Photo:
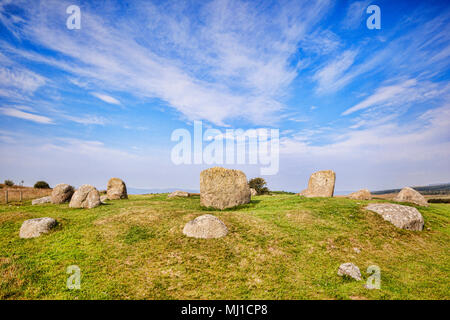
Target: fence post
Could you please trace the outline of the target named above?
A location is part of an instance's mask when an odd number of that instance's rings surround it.
[[[7,205],[8,202],[8,190],[5,190],[5,201]]]
[[[23,196],[22,195],[22,191],[20,191],[20,202],[22,202]]]

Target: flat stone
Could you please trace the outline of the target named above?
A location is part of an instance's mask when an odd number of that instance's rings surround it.
[[[424,226],[424,220],[422,215],[416,208],[402,205],[387,203],[370,203],[365,209],[375,212],[382,216],[383,219],[390,222],[395,226],[402,229],[409,230],[418,231],[422,231]]]
[[[178,191],[180,190],[176,191],[175,191],[168,195],[169,198],[176,197],[189,197],[190,195],[189,193],[184,191]]]
[[[347,276],[352,278],[358,281],[362,280],[360,271],[358,267],[352,263],[344,263],[339,266],[337,274],[340,276]]]
[[[44,197],[32,200],[32,205],[36,205],[48,203],[51,203],[51,196],[46,196]]]
[[[58,224],[55,219],[47,217],[39,218],[31,219],[24,221],[20,229],[19,234],[20,238],[32,238],[39,237],[42,233],[47,233]]]
[[[191,221],[186,224],[183,230],[183,234],[189,237],[200,238],[205,239],[216,238],[220,238],[225,236],[228,232],[226,225],[219,219],[212,215],[207,214],[198,217]]]

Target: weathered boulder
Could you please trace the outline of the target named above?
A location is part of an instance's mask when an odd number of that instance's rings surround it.
[[[110,200],[126,199],[128,198],[127,193],[127,189],[125,184],[121,179],[117,178],[112,178],[108,181],[107,188],[107,195]]]
[[[427,201],[424,196],[417,191],[409,187],[404,187],[398,194],[394,199],[394,201],[401,202],[408,202],[416,204],[422,206],[429,206],[428,202]]]
[[[354,192],[348,195],[347,197],[351,199],[360,200],[371,200],[372,198],[372,196],[369,190],[367,189],[363,189],[356,192]]]
[[[187,192],[183,191],[175,191],[168,195],[169,198],[176,197],[188,197],[191,195]]]
[[[71,198],[74,193],[74,188],[71,186],[67,184],[58,184],[53,188],[51,196],[51,202],[54,204],[61,204],[70,201]]]
[[[47,233],[58,224],[55,219],[47,217],[43,218],[37,218],[24,221],[20,229],[19,234],[20,238],[32,238],[39,237],[42,233]]]
[[[200,202],[202,206],[209,207],[222,210],[228,208],[234,207],[243,204],[249,203],[251,200],[251,195],[246,176],[242,171],[222,168],[220,167],[214,167],[209,169],[203,170],[200,174]]]
[[[360,271],[358,267],[352,263],[344,263],[339,266],[337,274],[340,276],[347,276],[359,281],[361,280],[361,275]]]
[[[193,220],[189,221],[185,226],[182,233],[189,237],[208,239],[211,238],[219,238],[224,236],[228,234],[228,229],[222,221],[216,217],[212,215],[207,214],[198,217]]]
[[[51,203],[51,196],[46,196],[44,197],[32,200],[32,205],[36,205],[48,203]]]
[[[381,215],[383,219],[392,223],[396,227],[408,230],[420,231],[423,230],[424,220],[420,212],[416,208],[402,205],[387,203],[370,203],[365,209],[376,212]]]
[[[75,208],[93,208],[98,206],[101,204],[100,200],[100,196],[98,190],[94,187],[90,185],[82,185],[79,189],[78,188],[72,197],[68,207]]]
[[[257,191],[255,189],[251,188],[250,189],[251,196],[256,196],[257,195]]]
[[[106,204],[107,199],[108,201],[108,197],[107,195],[103,195],[101,196],[100,197],[100,201],[102,204]]]
[[[324,171],[319,171],[312,174],[309,180],[308,184],[308,188],[302,191],[300,195],[308,197],[332,197],[334,193],[335,181],[336,176],[334,171],[330,170],[326,170]]]

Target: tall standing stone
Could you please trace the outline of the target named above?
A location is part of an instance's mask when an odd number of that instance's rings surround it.
[[[249,203],[251,200],[251,195],[246,176],[242,171],[238,170],[227,169],[219,167],[215,167],[204,170],[200,173],[200,202],[202,206],[209,207],[222,210],[228,208],[234,207],[243,204]]]
[[[330,170],[326,170],[324,171],[319,171],[312,174],[309,180],[307,189],[304,190],[299,194],[308,197],[333,197],[335,184],[336,175],[334,171]]]
[[[108,181],[107,188],[107,195],[109,200],[127,199],[128,198],[127,193],[127,189],[125,184],[121,179],[117,178],[112,178]]]
[[[71,186],[67,184],[58,184],[53,188],[51,196],[51,202],[54,204],[61,204],[70,201],[71,198],[74,193],[74,188]]]
[[[417,191],[409,187],[404,187],[398,194],[394,199],[394,201],[401,202],[408,202],[416,204],[422,206],[429,206],[428,202],[427,201],[424,196]]]
[[[73,196],[69,204],[69,207],[74,208],[93,208],[99,206],[101,203],[100,199],[100,195],[97,189],[90,185],[83,185],[78,189],[77,189]]]

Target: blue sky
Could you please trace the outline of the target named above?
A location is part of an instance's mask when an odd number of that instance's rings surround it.
[[[193,120],[202,120],[204,125],[224,131],[228,128],[274,128],[280,130],[280,168],[278,174],[265,177],[271,189],[297,191],[304,189],[311,172],[332,168],[337,173],[336,190],[379,189],[450,181],[450,104],[449,100],[450,6],[444,1],[157,1],[7,1],[0,1],[0,179],[24,180],[28,186],[38,180],[46,180],[52,185],[63,182],[78,186],[87,182],[103,189],[111,176],[122,177],[130,187],[198,189],[199,172],[209,165],[173,165],[169,154],[175,143],[169,139],[174,129],[183,128],[192,131]],[[66,29],[66,8],[73,3],[81,8],[81,30]],[[368,30],[366,8],[373,3],[381,8],[381,30]],[[227,166],[242,169],[250,177],[259,176],[260,165]]]

